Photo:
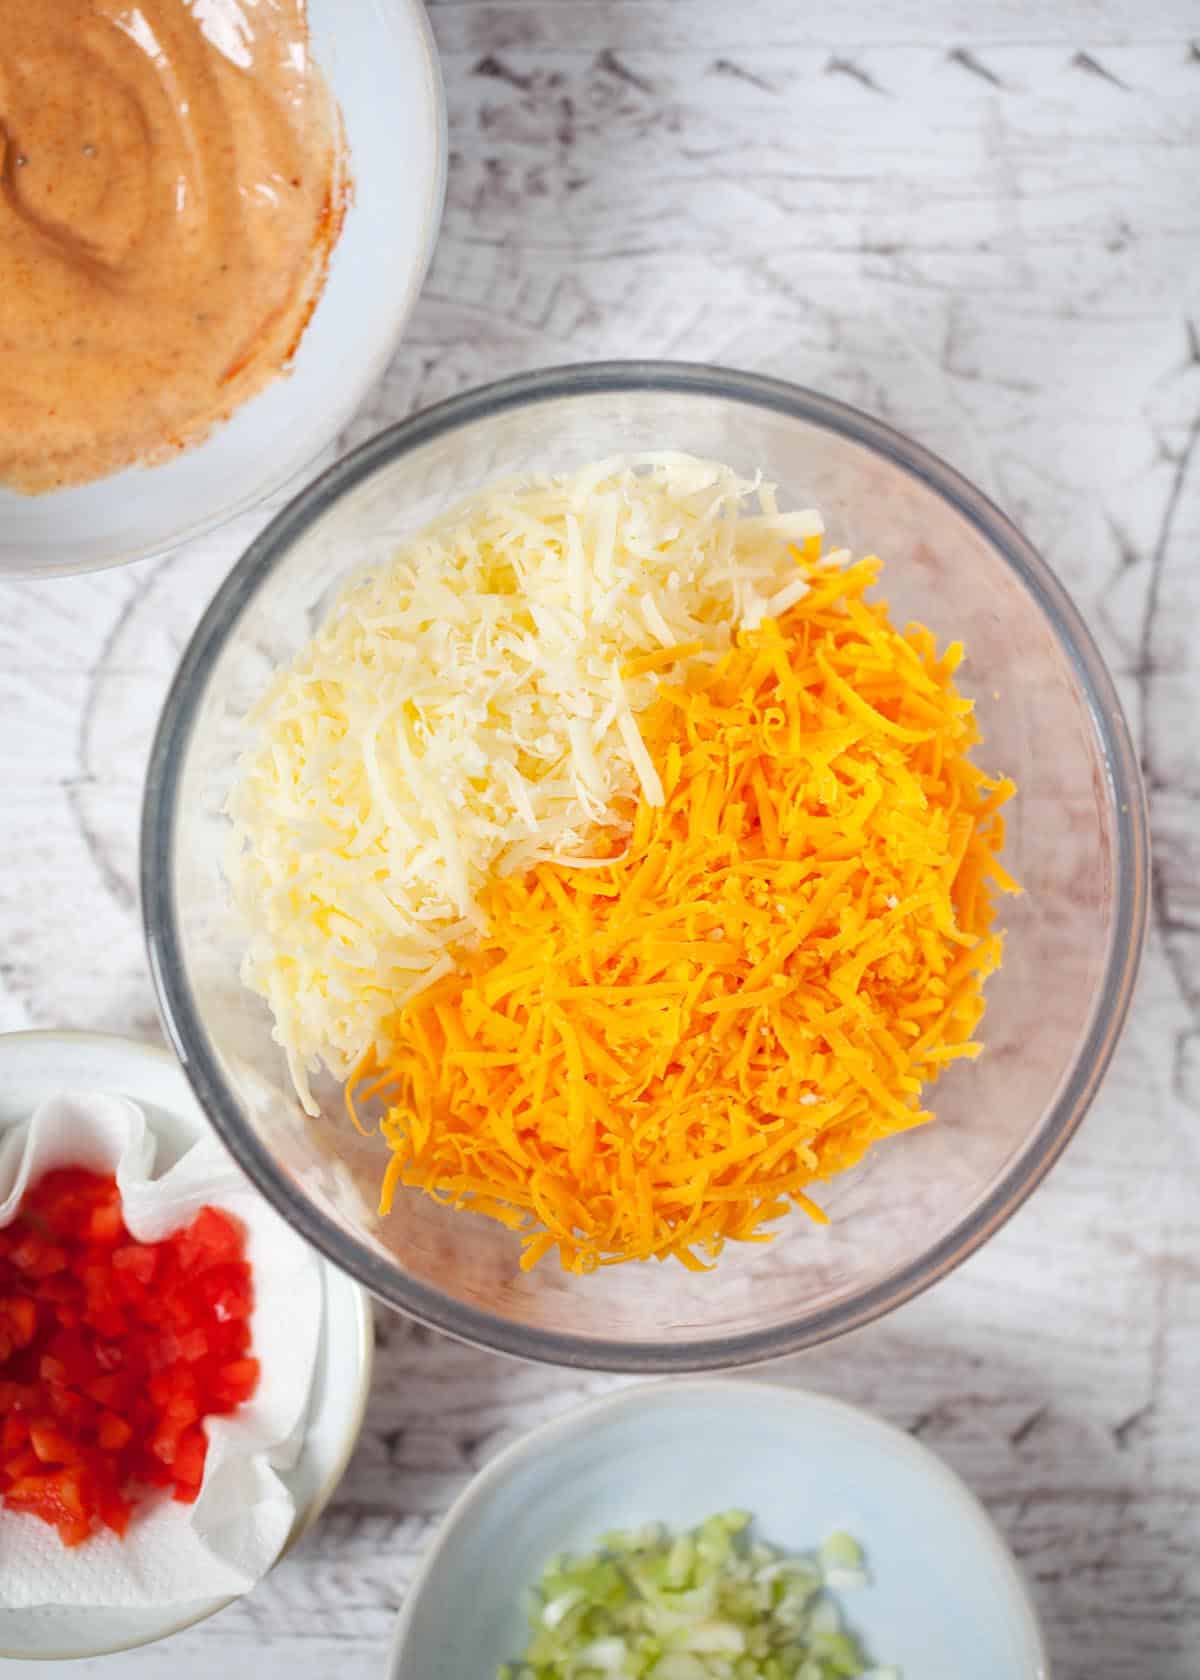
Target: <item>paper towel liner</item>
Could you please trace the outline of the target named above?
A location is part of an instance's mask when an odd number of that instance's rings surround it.
[[[157,1241],[190,1221],[206,1203],[226,1209],[243,1223],[255,1294],[251,1350],[262,1366],[257,1393],[231,1416],[210,1418],[205,1425],[209,1446],[201,1491],[194,1505],[179,1504],[157,1489],[138,1505],[124,1541],[102,1527],[83,1546],[67,1550],[52,1527],[30,1516],[0,1509],[0,1608],[23,1609],[41,1605],[144,1607],[243,1594],[271,1567],[289,1536],[295,1517],[294,1500],[276,1472],[294,1465],[303,1439],[320,1332],[323,1292],[317,1258],[245,1181],[216,1139],[202,1139],[160,1179],[152,1178],[157,1143],[139,1107],[122,1097],[66,1092],[41,1104],[30,1121],[0,1134],[0,1227],[12,1222],[26,1188],[55,1167],[76,1166],[117,1177],[126,1225],[136,1240]]]

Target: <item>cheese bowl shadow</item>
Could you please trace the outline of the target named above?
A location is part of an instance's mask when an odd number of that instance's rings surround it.
[[[1145,805],[1136,759],[1113,686],[1085,626],[1054,574],[992,503],[950,468],[878,421],[808,390],[755,376],[687,364],[630,362],[571,367],[518,377],[458,397],[381,433],[320,477],[269,525],[219,588],[179,665],[151,752],[142,822],[141,893],[149,955],[164,1023],[200,1102],[239,1163],[287,1220],[382,1301],[460,1339],[525,1358],[638,1373],[729,1368],[798,1351],[867,1323],[936,1282],[988,1239],[1041,1181],[1079,1125],[1109,1061],[1130,1001],[1147,921],[1148,863]],[[1017,780],[1005,860],[1026,891],[1002,905],[1006,960],[988,984],[983,1056],[951,1067],[932,1091],[936,1123],[880,1144],[861,1166],[818,1188],[831,1223],[819,1228],[799,1212],[780,1222],[772,1243],[727,1246],[714,1271],[692,1275],[675,1263],[630,1264],[572,1277],[551,1260],[523,1273],[516,1236],[490,1221],[403,1190],[386,1219],[376,1213],[386,1145],[354,1131],[332,1086],[316,1118],[301,1113],[266,1009],[238,981],[244,940],[221,876],[229,825],[222,812],[247,735],[245,716],[275,668],[304,645],[348,570],[388,555],[399,539],[475,488],[525,471],[570,470],[608,455],[666,449],[686,450],[774,480],[783,506],[820,507],[833,543],[884,556],[884,590],[897,620],[918,619],[969,650],[960,685],[975,701],[984,740],[978,761]]]

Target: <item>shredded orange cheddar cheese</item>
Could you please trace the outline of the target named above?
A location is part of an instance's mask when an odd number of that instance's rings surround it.
[[[875,558],[833,570],[806,551],[809,592],[780,619],[741,633],[729,654],[660,692],[639,723],[666,796],[660,808],[637,804],[620,860],[583,870],[558,862],[487,884],[480,902],[489,929],[478,948],[457,952],[457,967],[397,1012],[386,1057],[369,1052],[347,1091],[350,1104],[383,1103],[382,1131],[393,1153],[381,1195],[386,1213],[400,1184],[501,1220],[522,1233],[525,1268],[557,1247],[564,1268],[579,1272],[623,1260],[674,1257],[695,1270],[712,1263],[726,1240],[766,1241],[764,1226],[794,1205],[825,1218],[806,1190],[857,1162],[874,1141],[928,1121],[921,1090],[954,1058],[977,1055],[983,979],[1000,961],[991,890],[1018,890],[998,861],[1010,781],[986,776],[966,756],[979,737],[970,702],[955,689],[961,646],[940,653],[925,627],[894,628],[885,603],[864,600],[881,567]]]

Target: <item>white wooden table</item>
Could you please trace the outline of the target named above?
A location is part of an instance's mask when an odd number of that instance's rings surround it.
[[[786,1377],[866,1403],[935,1445],[983,1496],[1031,1574],[1061,1680],[1192,1680],[1200,1674],[1200,237],[1200,9],[1194,0],[1063,0],[1055,7],[959,0],[846,0],[832,9],[789,0],[443,0],[432,9],[449,93],[451,154],[447,214],[438,254],[405,346],[346,441],[462,387],[546,362],[639,354],[710,359],[796,377],[888,417],[982,483],[1039,544],[1077,597],[1114,670],[1147,766],[1158,860],[1154,927],[1134,1015],[1100,1100],[1067,1157],[1021,1215],[949,1282],[852,1340],[788,1365]],[[142,761],[170,671],[206,599],[266,510],[158,564],[0,593],[0,1029],[67,1025],[159,1036],[134,899]],[[252,1672],[261,1680],[381,1676],[393,1617],[432,1526],[475,1468],[516,1432],[612,1382],[512,1364],[384,1318],[368,1427],[334,1506],[317,1530],[246,1602],[171,1643],[110,1661],[102,1672],[176,1680]]]

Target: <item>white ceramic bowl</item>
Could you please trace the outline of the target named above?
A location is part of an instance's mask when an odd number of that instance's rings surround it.
[[[1000,1535],[976,1499],[942,1462],[912,1438],[862,1411],[825,1396],[748,1381],[701,1380],[633,1387],[543,1425],[497,1457],[471,1484],[450,1512],[411,1589],[400,1617],[389,1673],[392,1680],[493,1680],[499,1663],[520,1656],[527,1634],[519,1599],[555,1552],[592,1549],[604,1532],[650,1520],[688,1527],[719,1510],[740,1506],[754,1513],[760,1536],[788,1550],[809,1550],[837,1528],[853,1533],[866,1550],[872,1585],[841,1598],[847,1617],[875,1662],[898,1666],[904,1680],[1049,1680],[1047,1656],[1026,1588]]]
[[[24,1120],[43,1099],[66,1087],[122,1094],[140,1105],[159,1143],[157,1169],[162,1172],[210,1129],[174,1059],[162,1050],[115,1037],[73,1032],[28,1032],[0,1035],[0,1131]],[[344,1274],[321,1262],[325,1309],[307,1429],[298,1462],[281,1476],[295,1499],[297,1517],[286,1551],[315,1523],[341,1478],[359,1435],[369,1389],[373,1349],[373,1326],[368,1296]],[[213,1615],[233,1600],[209,1598],[152,1611],[48,1606],[26,1611],[5,1611],[0,1619],[0,1659],[67,1659],[101,1655],[150,1643]]]
[[[349,146],[353,199],[321,296],[288,374],[276,380],[201,444],[160,466],[129,469],[87,486],[30,498],[0,490],[0,577],[50,575],[102,568],[156,555],[244,510],[297,479],[341,431],[392,357],[420,287],[434,246],[444,192],[446,141],[444,98],[433,41],[421,0],[309,0],[310,31],[315,55],[341,110]]]

